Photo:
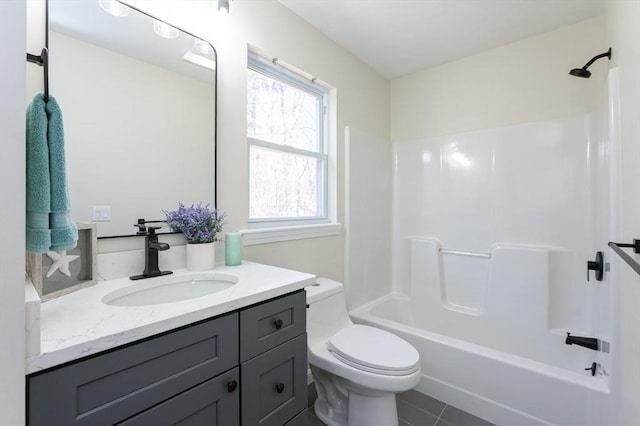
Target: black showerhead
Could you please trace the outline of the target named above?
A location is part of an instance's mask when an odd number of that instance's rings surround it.
[[[587,68],[575,68],[571,70],[569,74],[573,76],[584,78],[588,78],[591,76],[591,72],[586,69]]]
[[[606,57],[611,60],[611,48],[609,48],[607,52],[595,56],[581,68],[574,68],[568,73],[573,76],[584,78],[588,78],[591,76],[591,72],[587,68],[592,65],[595,61],[601,58]]]

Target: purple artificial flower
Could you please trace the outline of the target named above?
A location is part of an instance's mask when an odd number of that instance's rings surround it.
[[[179,207],[176,211],[163,211],[167,219],[167,223],[172,230],[182,232],[190,244],[201,244],[219,241],[216,235],[222,231],[222,226],[226,217],[226,213],[222,212],[217,209],[209,210],[209,204],[203,207],[200,203],[186,207],[180,202]]]

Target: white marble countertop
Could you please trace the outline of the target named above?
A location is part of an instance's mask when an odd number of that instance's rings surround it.
[[[314,283],[315,275],[244,261],[240,266],[218,266],[211,272],[234,275],[240,280],[232,287],[209,295],[183,301],[147,306],[126,307],[106,305],[101,299],[110,292],[139,282],[124,278],[99,282],[95,285],[41,304],[40,321],[41,353],[26,358],[26,373],[29,374],[157,334],[169,330],[228,312],[301,289]],[[188,275],[186,270],[175,270],[173,276]],[[143,281],[151,281],[159,278],[152,278]]]

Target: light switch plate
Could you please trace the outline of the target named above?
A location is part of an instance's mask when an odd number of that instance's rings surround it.
[[[110,221],[111,219],[111,207],[109,206],[93,206],[92,209],[93,214],[92,215],[92,220],[95,222],[106,221]]]

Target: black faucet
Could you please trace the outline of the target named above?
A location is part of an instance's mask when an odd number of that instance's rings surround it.
[[[566,344],[571,345],[575,344],[593,350],[597,351],[599,347],[597,338],[577,336],[571,336],[571,334],[567,332],[567,335],[565,341]]]
[[[158,252],[167,250],[170,248],[169,244],[158,241],[158,237],[155,231],[161,227],[150,227],[146,228],[145,239],[145,267],[143,273],[139,275],[131,276],[130,279],[135,280],[154,277],[171,274],[174,273],[171,271],[160,271],[158,259]]]

